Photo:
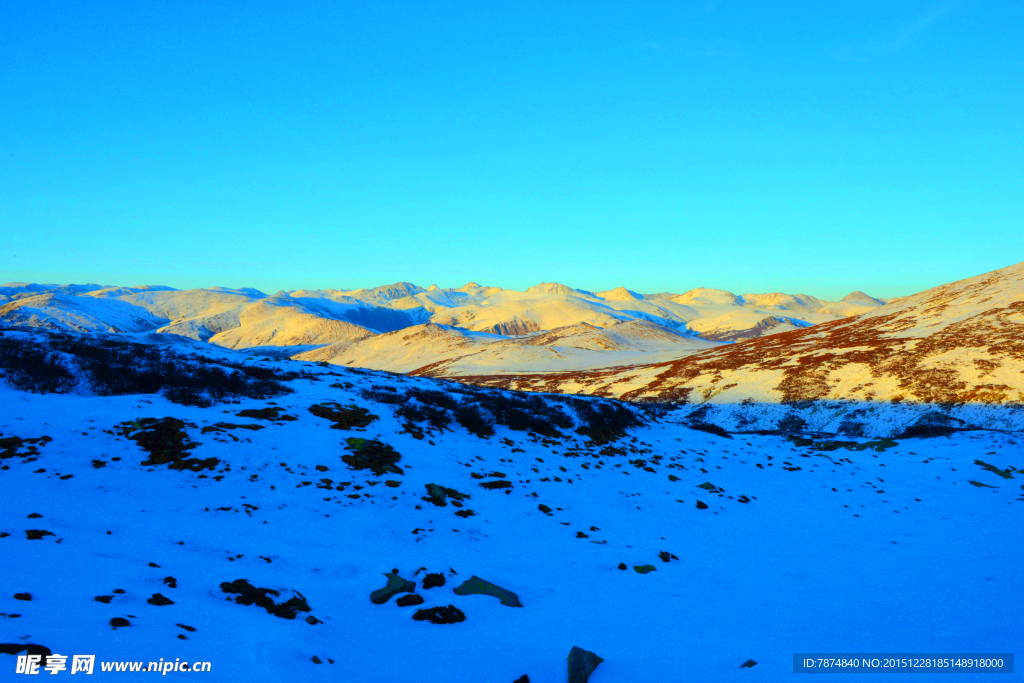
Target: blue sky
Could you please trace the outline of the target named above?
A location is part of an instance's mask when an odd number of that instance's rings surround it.
[[[354,288],[407,280],[422,285],[459,286],[467,281],[520,289],[545,279],[597,291],[623,285],[639,291],[683,291],[700,285],[742,292],[785,291],[834,298],[859,288],[877,296],[903,295],[1024,260],[1024,4],[1018,0],[790,1],[425,3],[393,2],[40,2],[0,7],[0,281],[246,286],[264,289]]]

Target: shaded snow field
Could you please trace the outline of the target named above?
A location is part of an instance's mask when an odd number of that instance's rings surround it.
[[[460,427],[414,439],[387,406],[363,399],[357,392],[372,385],[440,386],[429,380],[315,368],[324,381],[293,381],[296,392],[275,402],[297,420],[276,422],[235,416],[242,409],[268,407],[268,402],[250,401],[204,409],[174,405],[157,396],[28,395],[0,386],[0,439],[53,437],[26,458],[27,446],[0,462],[0,591],[0,643],[36,643],[61,654],[96,654],[98,660],[209,660],[209,674],[169,674],[220,681],[281,680],[511,682],[526,674],[533,683],[565,682],[567,653],[578,645],[605,658],[590,682],[789,680],[794,652],[1023,652],[1024,473],[1005,477],[974,463],[979,459],[1001,470],[1024,466],[1020,435],[969,431],[935,439],[902,441],[888,449],[817,451],[777,436],[735,435],[731,440],[668,422],[651,422],[604,449],[573,433],[553,440],[499,427],[494,438],[477,438]],[[115,428],[121,422],[165,415],[187,420],[193,458],[220,458],[217,469],[197,472],[141,464],[149,455]],[[240,579],[281,591],[281,602],[299,591],[312,609],[290,621],[233,601],[219,585]],[[348,437],[380,439],[401,454],[402,475],[353,470],[342,459]],[[362,430],[336,429],[308,408],[325,400],[364,407],[379,418]],[[371,604],[369,596],[396,567],[426,601],[415,608]],[[508,608],[490,596],[454,594],[452,589],[474,574],[516,593],[524,607]],[[449,605],[462,609],[467,621],[444,626],[411,619],[416,609]],[[438,507],[423,499],[431,482],[468,494],[463,507]],[[933,681],[927,674],[873,674],[870,680]],[[14,679],[15,657],[0,654],[0,680]],[[200,430],[219,422],[261,425],[263,429]],[[422,589],[427,572],[445,574],[446,586]],[[1002,680],[1010,676],[962,674],[959,679]],[[160,607],[146,602],[157,592],[174,602]],[[54,535],[28,541],[25,530],[46,530]],[[512,488],[482,488],[480,483],[504,479]],[[658,570],[642,575],[632,568],[647,563]],[[115,629],[108,624],[116,616],[132,625]]]

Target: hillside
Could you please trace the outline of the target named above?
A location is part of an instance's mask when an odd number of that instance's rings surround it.
[[[818,412],[819,427],[840,425],[847,414],[873,405],[1006,406],[1015,409],[1024,404],[1024,264],[1017,265],[899,299],[858,316],[750,340],[661,363],[641,364],[610,371],[465,377],[461,380],[490,386],[619,397],[634,400],[672,401],[729,411],[728,424],[738,427],[741,411],[749,421],[752,411],[731,408],[753,404],[811,408],[837,402],[827,418]],[[769,409],[757,423],[763,427],[776,424],[788,411]]]

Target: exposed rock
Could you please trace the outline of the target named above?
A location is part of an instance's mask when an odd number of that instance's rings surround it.
[[[707,504],[706,504],[699,500],[698,501],[697,499],[696,504],[697,509],[702,509],[700,510],[706,509],[708,508]]]
[[[53,536],[54,534],[46,530],[33,529],[31,530],[25,530],[27,540],[41,540],[45,536]]]
[[[126,627],[131,625],[127,619],[120,617],[117,617],[110,619],[109,623],[111,627],[117,628],[120,627]]]
[[[38,655],[42,657],[40,666],[45,666],[48,662],[47,657],[53,653],[48,647],[36,644],[24,643],[0,643],[0,654],[17,655],[24,653],[26,655]]]
[[[147,603],[157,606],[164,606],[176,604],[173,601],[159,593],[155,593],[151,598],[147,599]]]
[[[445,607],[436,607],[418,610],[413,616],[413,619],[419,621],[428,621],[435,624],[452,624],[464,621],[466,618],[464,613],[453,605]]]
[[[490,582],[474,575],[453,590],[457,595],[465,595],[478,594],[492,596],[498,598],[503,605],[514,607],[523,607],[517,595],[509,590],[502,588]]]
[[[31,601],[32,597],[30,593],[25,592],[23,593],[15,593],[13,596],[14,599],[24,601]]]
[[[589,677],[597,667],[604,660],[592,652],[584,650],[581,648],[574,646],[571,650],[568,656],[568,683],[587,683]]]
[[[370,599],[373,604],[384,604],[393,596],[398,593],[406,592],[411,593],[415,591],[416,586],[415,582],[402,578],[396,572],[384,573],[388,580],[386,586],[371,593]]]
[[[442,573],[427,573],[422,580],[422,587],[425,589],[429,589],[435,587],[440,587],[446,585],[446,579]]]
[[[400,607],[412,606],[422,604],[425,599],[421,596],[414,593],[399,597],[396,601],[396,605]]]
[[[238,594],[234,602],[243,605],[250,605],[254,604],[264,609],[272,615],[287,619],[295,619],[299,611],[308,613],[311,609],[306,600],[298,591],[294,591],[296,595],[281,603],[275,603],[270,596],[279,597],[281,592],[271,589],[254,587],[245,579],[239,579],[232,582],[224,582],[220,584],[222,591],[229,594]]]
[[[666,551],[659,552],[659,557],[663,562],[667,563],[673,560],[678,560],[678,557],[673,554]]]
[[[740,668],[751,668],[757,664],[757,662],[751,659],[749,659],[744,663],[742,664]]]
[[[171,576],[163,578],[163,583],[170,588],[177,588],[177,583],[175,577]]]
[[[642,574],[646,574],[651,572],[656,571],[656,566],[649,564],[644,565],[640,565],[634,566],[634,570],[638,573]]]

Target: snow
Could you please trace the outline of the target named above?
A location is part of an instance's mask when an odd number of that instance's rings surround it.
[[[29,395],[0,384],[0,438],[52,436],[34,461],[3,459],[0,537],[0,642],[36,642],[62,654],[96,654],[99,660],[209,660],[215,681],[297,680],[325,674],[344,681],[507,681],[528,673],[533,683],[563,682],[569,648],[580,645],[604,658],[590,682],[657,680],[789,680],[794,652],[1021,652],[1024,640],[1019,620],[1024,606],[1024,534],[1020,522],[1022,474],[1006,480],[973,463],[978,458],[1001,469],[1023,466],[1020,434],[970,431],[936,439],[903,441],[886,451],[813,451],[778,436],[736,435],[731,440],[687,428],[670,414],[610,444],[624,453],[612,456],[572,432],[554,442],[501,427],[492,439],[475,438],[460,427],[417,441],[388,407],[363,398],[358,391],[373,386],[451,388],[446,382],[285,362],[322,376],[322,381],[296,380],[276,405],[299,419],[260,429],[202,434],[200,428],[217,422],[254,423],[233,413],[268,405],[255,400],[205,409],[176,406],[157,396]],[[221,479],[140,464],[146,455],[134,442],[105,431],[124,421],[166,415],[188,420],[196,458],[222,458]],[[446,575],[446,586],[418,591],[429,606],[454,604],[466,613],[466,622],[441,626],[412,620],[413,608],[371,604],[368,598],[392,568],[418,582],[420,566]],[[321,624],[282,619],[226,599],[218,585],[243,577],[257,586],[302,592]],[[351,470],[341,460],[345,437],[380,438],[402,454],[399,488],[369,484],[388,478]],[[325,400],[365,407],[380,418],[361,431],[336,430],[307,409]],[[517,593],[524,608],[509,608],[486,596],[456,596],[451,589],[475,574]],[[472,494],[468,520],[423,501],[427,482]],[[363,485],[359,498],[300,484],[323,478]],[[511,492],[483,489],[470,473],[506,472]],[[877,673],[872,680],[925,681],[926,675]],[[158,591],[176,604],[157,607],[145,600]],[[56,535],[26,540],[24,529],[46,529]],[[108,619],[129,616],[132,626],[113,630]],[[631,566],[650,563],[658,570],[641,576]],[[13,672],[14,658],[0,655],[1,670]],[[721,496],[697,487],[706,481],[724,490]],[[665,564],[657,555],[663,549],[679,557]],[[14,592],[30,592],[32,602],[15,601]],[[110,605],[93,601],[98,595],[114,595]],[[641,458],[655,473],[628,462]]]

